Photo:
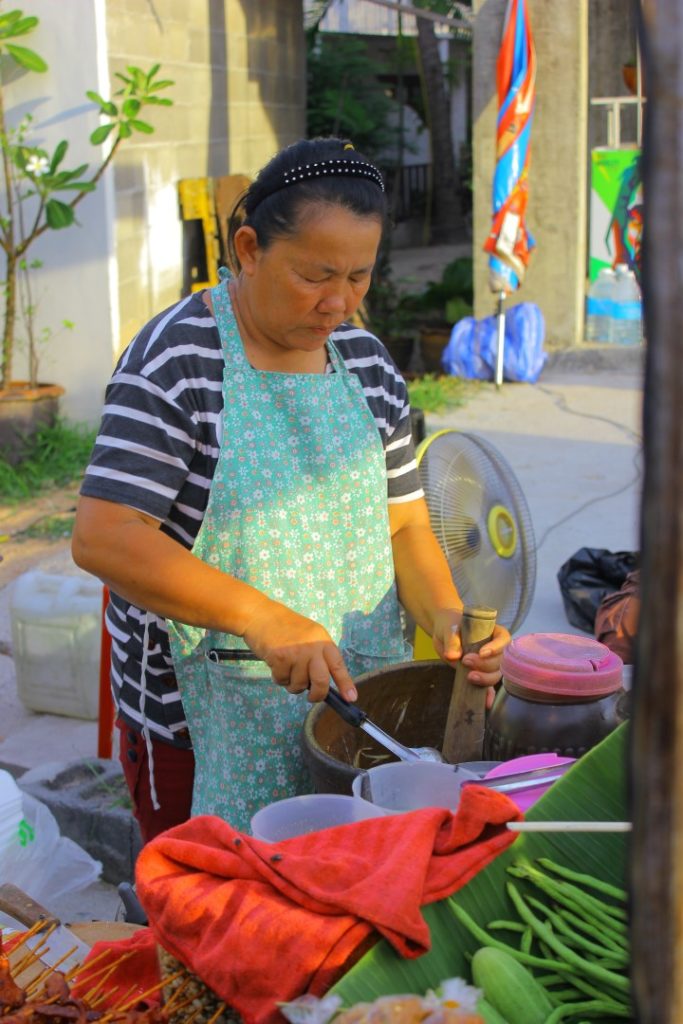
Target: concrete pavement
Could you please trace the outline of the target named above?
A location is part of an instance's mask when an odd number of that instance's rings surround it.
[[[535,385],[505,383],[500,390],[485,384],[462,408],[425,418],[428,433],[447,427],[478,434],[496,446],[508,462],[528,502],[537,543],[537,581],[531,607],[518,632],[577,632],[566,619],[556,578],[558,567],[581,546],[637,551],[641,472],[640,451],[642,382],[641,351],[598,347],[555,354]],[[97,756],[96,723],[28,712],[17,699],[11,655],[8,584],[0,592],[0,652],[0,767],[10,765],[16,773],[49,762]],[[71,920],[115,917],[119,904],[114,888],[100,883],[58,908]],[[66,544],[61,543],[34,566],[47,571],[75,573]]]

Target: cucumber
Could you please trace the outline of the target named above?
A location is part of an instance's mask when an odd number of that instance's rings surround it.
[[[477,1000],[476,1009],[484,1024],[509,1024],[493,1006],[482,996]]]
[[[483,991],[484,998],[504,1019],[508,1024],[544,1024],[547,1018],[553,1010],[553,1006],[547,994],[526,967],[505,951],[491,947],[481,947],[472,958],[471,967],[474,984]]]

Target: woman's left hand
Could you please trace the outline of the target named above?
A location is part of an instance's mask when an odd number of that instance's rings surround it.
[[[462,657],[461,639],[459,630],[462,612],[456,609],[443,609],[435,614],[432,639],[435,650],[441,659],[455,666],[460,659],[468,669],[467,681],[477,686],[492,687],[501,680],[501,657],[511,638],[509,631],[504,626],[496,625],[491,639],[476,653],[469,653]],[[487,706],[490,707],[495,696],[491,688],[487,694]]]

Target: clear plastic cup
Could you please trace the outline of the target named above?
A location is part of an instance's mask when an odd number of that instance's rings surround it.
[[[352,783],[352,792],[357,796],[392,813],[405,812],[428,807],[443,807],[455,811],[459,802],[462,782],[476,780],[482,777],[481,773],[462,766],[427,762],[392,762],[370,768],[356,776]]]
[[[272,803],[258,811],[251,819],[251,831],[252,837],[269,842],[275,842],[327,828],[383,816],[382,809],[354,796],[339,794],[311,794],[296,796]]]

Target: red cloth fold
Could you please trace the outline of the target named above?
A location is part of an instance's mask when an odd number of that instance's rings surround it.
[[[270,1024],[281,1019],[276,1004],[307,992],[322,995],[381,934],[405,957],[416,957],[430,949],[430,934],[419,907],[448,896],[462,886],[515,839],[504,823],[522,818],[515,804],[504,795],[478,786],[466,786],[456,812],[432,808],[345,825],[271,844],[241,834],[220,818],[202,815],[163,833],[143,848],[136,866],[136,892],[148,915],[151,931],[161,945],[185,964],[250,1024]]]
[[[100,997],[104,996],[103,1005],[110,1008],[142,999],[151,1006],[161,1003],[161,990],[149,993],[161,980],[156,939],[149,928],[140,928],[130,937],[114,941],[101,940],[95,943],[79,971],[75,982],[71,987],[72,996],[84,998],[98,983],[101,988]],[[111,968],[111,973],[106,973],[107,968]]]

